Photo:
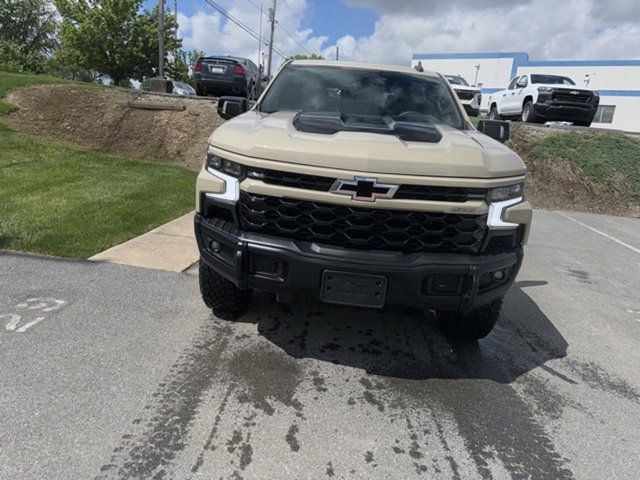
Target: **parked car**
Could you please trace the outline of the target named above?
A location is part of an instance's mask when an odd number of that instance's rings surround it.
[[[498,319],[503,297],[518,273],[531,222],[531,208],[524,198],[525,165],[518,155],[499,142],[508,139],[508,122],[480,121],[477,129],[470,125],[445,78],[433,72],[416,73],[412,68],[343,62],[288,61],[271,82],[259,102],[249,109],[246,98],[223,97],[218,100],[218,112],[228,120],[209,137],[207,159],[197,178],[195,228],[201,258],[199,274],[202,300],[220,318],[235,319],[248,308],[251,290],[274,292],[278,301],[289,302],[296,293],[329,303],[374,308],[390,305],[409,305],[435,311],[438,323],[450,334],[473,338],[486,337]]]
[[[467,113],[472,116],[478,116],[482,98],[481,88],[470,86],[466,80],[461,75],[445,75],[445,77],[453,87],[456,93]]]
[[[523,122],[536,123],[544,123],[548,121],[568,121],[580,126],[590,126],[597,111],[600,99],[598,92],[585,87],[577,87],[574,81],[568,77],[545,74],[525,74],[513,78],[510,82],[508,88],[491,95],[488,101],[490,119],[513,118],[520,118]]]
[[[180,95],[191,96],[195,96],[196,92],[194,88],[190,85],[184,82],[172,80],[173,87],[172,89],[172,93]]]
[[[196,82],[196,93],[200,96],[213,95],[217,96],[226,95],[242,96],[251,99],[257,98],[257,94],[261,79],[260,70],[250,59],[229,56],[209,57],[199,58],[194,67],[194,75]]]

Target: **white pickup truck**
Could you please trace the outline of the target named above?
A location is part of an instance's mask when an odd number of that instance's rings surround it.
[[[474,116],[478,116],[482,97],[481,89],[475,86],[470,86],[466,80],[461,75],[444,75],[455,91],[460,101],[468,115]]]
[[[512,78],[507,89],[492,94],[488,99],[489,117],[494,120],[506,118],[521,118],[523,122],[534,123],[544,123],[548,121],[568,121],[580,126],[590,126],[598,108],[600,98],[598,92],[588,88],[576,86],[574,81],[569,77],[545,74],[525,74]]]

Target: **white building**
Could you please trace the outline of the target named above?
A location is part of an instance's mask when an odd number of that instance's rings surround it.
[[[426,70],[432,70],[445,74],[461,75],[470,83],[481,87],[483,94],[481,109],[486,111],[488,107],[486,103],[490,94],[506,88],[511,78],[521,74],[532,73],[553,74],[571,77],[578,86],[586,86],[598,90],[601,97],[600,106],[593,123],[594,127],[617,129],[634,132],[640,132],[640,60],[551,61],[530,61],[527,52],[511,52],[509,53],[469,53],[413,54],[412,67],[420,61]]]

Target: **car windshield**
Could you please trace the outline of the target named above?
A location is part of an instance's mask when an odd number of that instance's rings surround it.
[[[548,84],[571,85],[575,85],[575,83],[568,77],[552,75],[548,75],[532,74],[531,76],[531,80],[533,84]]]
[[[173,86],[184,90],[190,90],[191,88],[189,85],[182,82],[173,81]]]
[[[450,76],[448,75],[444,77],[453,85],[469,86],[469,85],[463,77],[457,76]]]
[[[259,107],[260,111],[271,113],[282,110],[291,111],[335,112],[345,116],[351,115],[389,117],[394,120],[401,121],[447,125],[463,130],[465,126],[464,119],[450,90],[444,79],[427,75],[346,67],[290,65],[278,74]]]

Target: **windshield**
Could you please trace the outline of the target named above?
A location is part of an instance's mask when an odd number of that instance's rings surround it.
[[[469,86],[465,79],[463,77],[446,75],[445,77],[450,83],[454,85]]]
[[[446,81],[442,78],[410,73],[327,66],[304,66],[290,65],[278,74],[261,103],[259,109],[264,112],[271,113],[282,110],[297,111],[336,112],[344,116],[355,115],[389,117],[394,120],[448,125],[463,130],[465,123]]]
[[[531,80],[533,84],[549,84],[572,85],[576,85],[570,78],[562,76],[533,74],[531,76]]]

